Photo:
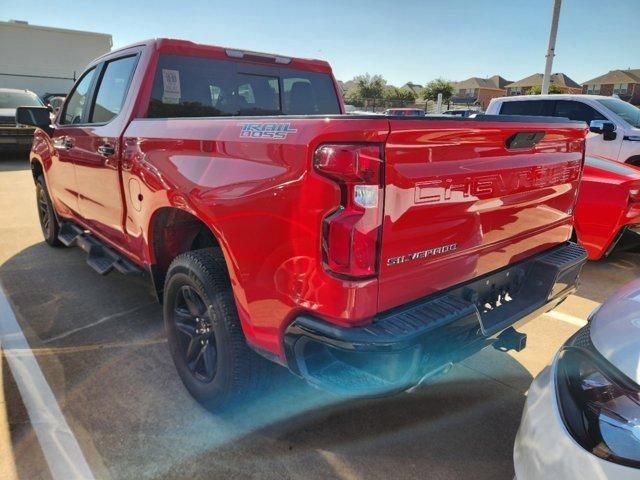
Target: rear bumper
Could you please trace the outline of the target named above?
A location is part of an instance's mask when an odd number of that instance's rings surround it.
[[[567,243],[524,261],[475,279],[467,283],[381,314],[370,325],[353,328],[343,328],[311,316],[299,316],[286,329],[284,339],[285,353],[290,370],[318,387],[343,394],[364,395],[379,395],[401,391],[416,385],[435,373],[485,347],[513,336],[514,332],[509,327],[521,324],[555,307],[576,289],[579,275],[587,257],[586,250],[573,243]]]

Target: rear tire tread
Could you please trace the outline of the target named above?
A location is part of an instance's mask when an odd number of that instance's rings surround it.
[[[216,322],[221,322],[228,335],[228,351],[230,358],[227,364],[231,366],[229,379],[224,386],[224,391],[212,398],[208,398],[193,390],[183,377],[184,384],[194,396],[205,406],[218,409],[246,400],[252,392],[264,389],[269,383],[270,371],[273,367],[270,362],[259,356],[248,347],[239,320],[224,259],[219,249],[212,248],[186,252],[176,257],[170,265],[167,275],[167,287],[175,273],[186,273],[204,295],[208,308],[216,311]],[[165,298],[165,305],[172,303]],[[165,292],[170,291],[165,286]]]
[[[60,247],[64,246],[58,237],[60,226],[50,197],[48,191],[43,175],[39,175],[36,180],[36,197],[38,213],[40,209],[40,195],[42,190],[46,198],[46,203],[47,203],[50,226],[46,232],[39,212],[39,219],[44,238],[46,243],[53,247]]]

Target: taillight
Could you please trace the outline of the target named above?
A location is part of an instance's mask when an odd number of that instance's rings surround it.
[[[327,269],[339,275],[361,278],[374,276],[377,272],[382,216],[382,147],[378,145],[360,144],[329,144],[318,147],[314,155],[314,167],[321,174],[335,181],[341,188],[341,204],[339,208],[324,219],[322,245],[325,265]]]
[[[635,188],[630,188],[629,193],[629,203],[640,203],[640,187],[638,186],[633,187]]]

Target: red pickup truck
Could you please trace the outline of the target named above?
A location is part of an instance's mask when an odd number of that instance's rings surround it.
[[[316,386],[345,394],[374,395],[404,391],[485,346],[521,350],[526,338],[512,327],[556,306],[574,291],[587,254],[569,239],[584,156],[585,124],[556,118],[488,116],[474,118],[347,116],[328,63],[161,39],[133,45],[96,59],[78,80],[52,126],[45,108],[19,108],[17,122],[38,127],[30,156],[43,234],[50,245],[79,246],[88,252],[88,264],[104,275],[114,269],[126,274],[148,274],[163,305],[168,343],[180,376],[192,395],[206,404],[220,405],[240,397],[265,379],[265,357],[286,367]]]

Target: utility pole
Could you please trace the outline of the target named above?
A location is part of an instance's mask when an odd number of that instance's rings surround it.
[[[546,62],[545,69],[541,91],[542,94],[548,94],[551,75],[552,71],[553,59],[555,55],[555,47],[561,4],[562,0],[554,0],[554,5],[548,49],[546,57]]]

